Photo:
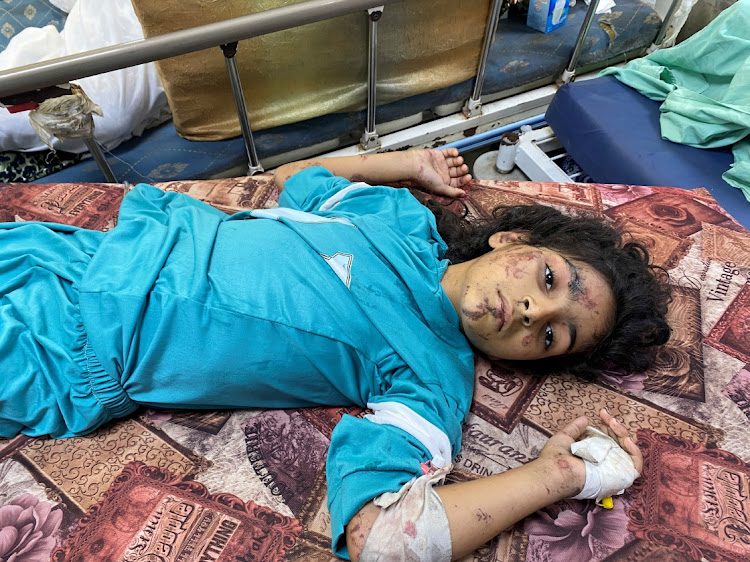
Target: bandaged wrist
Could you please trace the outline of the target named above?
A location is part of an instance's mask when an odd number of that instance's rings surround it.
[[[434,489],[434,485],[442,482],[453,466],[449,465],[433,472],[428,473],[407,483],[397,492],[389,492],[375,498],[374,502],[381,510],[372,527],[359,558],[363,562],[395,560],[427,560],[437,562],[449,562],[452,557],[452,545],[447,515],[439,495]]]
[[[586,472],[586,481],[580,493],[571,499],[595,499],[599,501],[606,497],[620,494],[634,482],[640,475],[636,469],[630,456],[621,448],[617,442],[596,428],[588,427],[586,432],[590,435],[582,440],[571,445],[572,454],[584,460]]]
[[[597,497],[601,491],[601,481],[595,465],[585,460],[584,462],[586,473],[586,480],[583,489],[575,496],[571,499],[581,500],[586,499],[593,499]]]

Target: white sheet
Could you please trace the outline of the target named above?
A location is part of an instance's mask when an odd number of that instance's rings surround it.
[[[64,11],[64,12],[69,13],[74,5],[76,4],[77,0],[49,0],[51,4]]]
[[[0,53],[0,71],[8,69],[115,44],[143,39],[143,32],[129,0],[79,0],[74,3],[62,32],[58,32],[53,26],[25,29],[13,38],[6,49]],[[112,149],[135,134],[139,135],[148,127],[157,125],[169,117],[168,103],[154,64],[150,63],[95,76],[74,80],[103,111],[104,117],[94,116],[96,139],[108,149]],[[27,112],[12,114],[0,107],[0,150],[36,151],[48,149],[30,126]],[[80,139],[60,141],[56,139],[53,148],[76,153],[86,152],[85,144]]]

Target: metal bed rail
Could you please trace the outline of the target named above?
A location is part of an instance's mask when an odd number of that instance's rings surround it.
[[[115,45],[0,72],[0,98],[52,86],[73,80],[222,45],[364,10],[378,6],[397,2],[402,0],[310,0],[306,2],[273,9],[249,15],[169,33],[141,40]]]
[[[463,112],[468,119],[482,114],[482,104],[481,97],[485,73],[491,46],[494,39],[503,0],[493,0],[491,7],[485,32],[483,47],[471,96],[464,105]],[[576,67],[599,3],[599,0],[591,0],[588,7],[568,63],[558,81],[560,83],[564,84],[574,80],[576,76]],[[673,0],[654,42],[649,49],[649,53],[660,48],[681,0]]]
[[[40,100],[60,95],[58,85],[82,78],[219,46],[224,54],[249,161],[248,174],[264,171],[257,157],[235,58],[238,41],[360,11],[367,10],[370,21],[370,60],[368,76],[368,117],[363,141],[371,148],[377,148],[377,135],[375,131],[375,100],[377,25],[385,5],[402,0],[310,0],[305,2],[219,22],[208,24],[132,42],[115,45],[0,72],[0,101],[8,105]],[[116,181],[100,149],[92,137],[85,141],[108,181]]]

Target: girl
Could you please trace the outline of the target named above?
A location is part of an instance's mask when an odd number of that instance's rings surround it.
[[[570,445],[584,434],[587,421],[580,417],[550,439],[539,459],[517,469],[473,482],[432,488],[447,472],[460,447],[461,425],[469,409],[473,384],[473,348],[495,359],[550,361],[585,373],[603,364],[638,369],[645,365],[645,347],[665,342],[670,331],[664,320],[668,295],[649,267],[647,252],[635,242],[623,244],[619,233],[592,219],[571,219],[544,207],[513,208],[500,212],[496,222],[477,226],[455,225],[445,244],[432,213],[403,190],[368,185],[409,179],[438,194],[460,196],[470,177],[457,151],[414,151],[293,163],[278,168],[275,179],[281,194],[279,208],[226,215],[188,197],[140,184],[123,199],[117,227],[107,234],[54,224],[6,224],[0,228],[0,349],[0,435],[82,435],[143,405],[198,408],[288,408],[360,404],[375,412],[365,419],[344,417],[332,435],[327,470],[334,552],[342,556],[392,559],[396,541],[402,555],[434,560],[462,556],[537,508],[583,491],[586,497],[598,497],[605,477],[570,453]],[[641,455],[622,427],[604,411],[601,418],[624,451],[628,465],[639,471]]]

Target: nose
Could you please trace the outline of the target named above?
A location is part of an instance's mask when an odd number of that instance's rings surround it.
[[[531,297],[524,297],[519,303],[522,325],[529,327],[539,322],[545,322],[554,314],[555,306],[553,302],[543,299],[535,299]]]

